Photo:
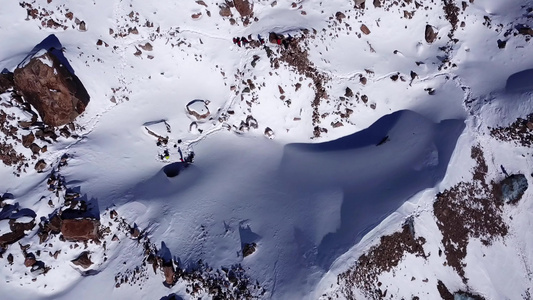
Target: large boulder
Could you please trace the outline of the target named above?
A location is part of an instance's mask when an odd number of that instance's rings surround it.
[[[83,113],[90,99],[89,95],[81,82],[78,78],[55,54],[58,50],[54,50],[48,51],[43,49],[39,51],[20,65],[14,72],[14,81],[16,90],[23,95],[25,100],[33,106],[37,111],[45,124],[52,126],[59,126],[72,122],[79,114]]]
[[[98,240],[98,231],[100,224],[99,220],[90,218],[83,218],[81,219],[63,219],[61,222],[61,232],[63,236],[66,240],[73,241],[77,241]]]
[[[236,9],[242,17],[248,17],[252,16],[253,12],[253,4],[252,0],[234,0],[233,2]]]

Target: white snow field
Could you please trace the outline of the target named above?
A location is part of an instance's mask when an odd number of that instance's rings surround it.
[[[156,247],[158,256],[179,261],[181,268],[194,267],[200,259],[216,272],[240,264],[251,282],[265,289],[253,296],[257,299],[449,299],[442,286],[455,296],[467,291],[472,299],[530,299],[533,292],[533,194],[529,187],[517,203],[498,206],[495,212],[505,223],[506,233],[498,235],[487,229],[475,235],[466,224],[466,250],[459,269],[452,262],[441,217],[434,208],[438,195],[465,181],[487,189],[512,174],[522,174],[532,183],[531,120],[533,109],[533,48],[527,28],[532,28],[533,0],[425,1],[253,0],[253,16],[247,21],[231,6],[231,16],[222,16],[221,7],[242,1],[36,0],[24,1],[8,0],[0,8],[0,68],[12,72],[43,52],[34,47],[52,34],[60,41],[61,51],[91,97],[85,112],[76,118],[76,137],[59,136],[18,175],[13,166],[0,164],[1,187],[0,236],[10,231],[9,219],[43,224],[64,207],[61,202],[67,193],[49,190],[51,173],[59,171],[67,188],[80,194],[108,231],[96,242],[61,241],[59,233],[40,243],[40,226],[25,231],[25,237],[0,252],[0,299],[173,299],[219,299],[206,287],[195,293],[185,277],[166,285],[164,272],[147,263],[146,239]],[[423,238],[422,255],[406,250],[390,268],[375,269],[366,279],[350,286],[340,275],[359,266],[358,260],[406,225],[411,223],[412,239]],[[481,147],[486,167],[482,183],[475,181],[476,160],[471,148]],[[24,265],[27,254],[24,245],[49,269],[43,275]],[[508,127],[520,118],[528,124],[499,139],[491,128]],[[270,31],[295,38],[289,48],[269,42]],[[266,41],[265,45],[235,45],[232,38],[251,36],[254,41],[259,33]],[[92,264],[87,270],[70,262],[84,251],[90,251]],[[137,238],[112,216],[113,209],[126,224],[140,229],[142,238]],[[425,32],[428,23],[438,35],[433,42],[426,41]],[[20,119],[32,118],[21,109],[4,108]],[[15,150],[30,157],[32,152],[16,141]],[[48,164],[40,174],[33,167],[40,158]],[[243,258],[243,248],[255,242],[254,253]],[[488,192],[463,197],[466,202],[487,196]],[[9,93],[0,94],[0,104],[10,102]],[[66,153],[69,164],[59,168]],[[22,135],[36,128],[19,128]],[[117,284],[126,273],[130,281]],[[194,163],[185,162],[194,152]]]

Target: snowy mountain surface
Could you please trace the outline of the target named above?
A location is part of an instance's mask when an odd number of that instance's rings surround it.
[[[533,181],[533,0],[211,0],[151,1],[129,0],[6,0],[0,11],[0,132],[0,290],[6,299],[533,299],[533,190],[527,186]]]

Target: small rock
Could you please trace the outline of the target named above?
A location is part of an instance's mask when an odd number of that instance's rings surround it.
[[[336,128],[344,126],[345,125],[341,122],[339,121],[335,122],[334,123],[332,122],[331,126],[334,128]]]
[[[147,42],[148,43],[146,43],[143,45],[139,45],[140,48],[146,51],[151,51],[153,50],[153,46],[151,44]]]
[[[438,34],[434,31],[433,26],[432,26],[428,24],[425,29],[425,39],[427,43],[433,43],[437,37]]]
[[[366,35],[370,34],[371,32],[368,27],[364,24],[362,24],[360,28],[361,32],[362,32]]]
[[[345,97],[353,97],[354,95],[353,91],[348,87],[346,87],[345,93]]]
[[[342,19],[346,18],[345,14],[339,11],[339,13],[338,11],[335,15],[336,19],[340,22],[342,22]]]
[[[25,262],[24,260],[24,265],[27,267],[31,267],[37,262],[34,254],[30,253],[31,254],[26,255]]]
[[[73,264],[81,267],[85,269],[89,268],[93,263],[90,259],[89,254],[90,254],[88,251],[84,251],[75,259],[71,261]]]
[[[38,161],[35,166],[35,170],[39,173],[43,172],[47,165],[45,161],[41,159],[41,160]]]
[[[225,4],[221,4],[220,6],[220,10],[219,12],[220,16],[224,17],[228,17],[231,16],[231,10],[229,6]]]
[[[30,149],[34,155],[35,155],[39,154],[41,149],[37,144],[33,143],[32,143],[29,148],[30,148]]]
[[[85,21],[81,21],[79,24],[79,30],[82,31],[87,31],[87,29]]]
[[[274,132],[271,128],[267,127],[266,126],[264,133],[265,136],[270,139],[273,139],[275,135],[274,136]]]
[[[242,253],[243,251],[243,257],[246,257],[252,254],[256,251],[256,243],[246,243],[243,247]]]
[[[34,142],[35,138],[34,134],[31,131],[30,134],[23,136],[22,137],[22,143],[24,147],[29,148],[32,143]]]

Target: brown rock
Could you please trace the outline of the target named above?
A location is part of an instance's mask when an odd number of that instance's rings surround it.
[[[208,7],[206,3],[204,1],[200,0],[195,2],[198,3],[196,4],[202,5],[206,7]]]
[[[77,241],[98,240],[98,229],[100,225],[99,220],[87,218],[83,219],[66,219],[62,220],[61,225],[61,232],[63,236],[66,240]]]
[[[165,282],[166,284],[171,286],[172,285],[175,283],[174,279],[175,275],[175,271],[172,262],[171,262],[167,265],[165,265],[162,267],[165,278]]]
[[[38,155],[40,153],[41,147],[34,143],[32,143],[29,148],[30,148],[30,149],[34,155]]]
[[[342,19],[346,18],[345,14],[339,11],[339,12],[336,13],[335,16],[338,21],[342,21]]]
[[[253,4],[252,0],[233,0],[234,5],[236,9],[242,17],[251,17],[253,13]]]
[[[81,21],[79,24],[79,30],[82,31],[86,31],[87,29],[85,21]]]
[[[370,34],[371,32],[368,27],[364,24],[362,24],[360,28],[361,31],[366,35]]]
[[[194,19],[199,19],[202,15],[202,14],[200,11],[199,13],[193,14],[190,16]]]
[[[81,267],[85,269],[89,268],[93,263],[90,259],[89,254],[90,254],[88,251],[84,251],[75,259],[71,261],[73,264]]]
[[[39,173],[43,172],[47,165],[45,161],[41,159],[41,160],[38,161],[35,166],[35,170]]]
[[[433,26],[429,25],[426,25],[425,34],[425,39],[427,43],[433,43],[435,40],[438,34],[434,31]]]
[[[348,87],[346,87],[345,93],[345,97],[353,97],[354,95],[353,91]]]
[[[246,243],[243,247],[243,257],[246,257],[254,253],[256,249],[256,243]]]
[[[72,122],[79,114],[83,113],[90,99],[88,94],[78,77],[71,73],[59,60],[55,55],[49,52],[47,52],[37,57],[33,57],[28,64],[15,70],[14,77],[15,86],[23,95],[25,100],[31,104],[37,111],[45,124],[53,126],[59,126]]]
[[[374,7],[381,7],[381,3],[380,0],[374,0],[373,3]]]
[[[355,7],[357,8],[364,9],[365,7],[365,0],[355,0]]]
[[[153,50],[153,46],[149,43],[148,42],[144,45],[139,45],[140,48],[146,51],[151,51]]]
[[[336,122],[332,122],[331,125],[333,128],[336,128],[344,126],[344,124],[342,122],[338,121]]]
[[[220,10],[219,12],[220,16],[224,17],[228,17],[231,16],[231,10],[229,6],[225,4],[221,4],[220,6]]]
[[[132,227],[130,227],[130,233],[132,238],[135,239],[139,238],[140,234],[140,232],[139,228],[135,225]]]
[[[35,257],[32,253],[31,253],[27,255],[25,259],[24,264],[27,267],[32,267],[37,261]]]
[[[28,148],[34,142],[35,138],[34,134],[31,132],[30,134],[23,136],[22,137],[22,143],[24,147]]]
[[[25,231],[30,230],[35,226],[35,222],[33,220],[29,223],[18,223],[14,220],[10,220],[9,223],[11,231],[0,236],[0,248],[7,248],[7,246],[16,242],[21,239],[25,236]]]
[[[56,213],[50,220],[47,226],[50,231],[55,234],[59,233],[61,230],[61,225],[62,221]]]

